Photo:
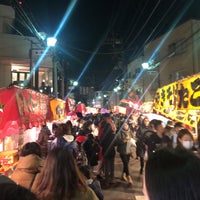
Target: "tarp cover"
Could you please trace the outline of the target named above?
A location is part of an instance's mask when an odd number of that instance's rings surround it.
[[[12,86],[14,87],[0,89],[0,139],[4,138],[6,136],[10,136],[10,135],[19,133],[19,129],[21,128],[25,130],[34,126],[38,126],[46,122],[48,110],[49,102],[49,97],[46,95],[40,93],[33,90],[28,89],[24,89],[17,87]]]

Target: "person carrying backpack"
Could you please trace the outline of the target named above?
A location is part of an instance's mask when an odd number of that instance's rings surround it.
[[[59,124],[55,131],[55,137],[56,137],[52,143],[51,148],[52,149],[56,147],[66,148],[67,149],[71,152],[75,159],[77,157],[78,149],[78,147],[76,141],[75,142],[74,137],[71,133],[71,132],[68,127],[65,123],[61,123],[63,124]]]

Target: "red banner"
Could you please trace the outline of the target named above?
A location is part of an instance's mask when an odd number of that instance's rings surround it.
[[[17,88],[2,88],[4,89],[0,89],[0,139],[4,138],[6,135],[8,136],[12,134],[15,134],[19,132],[20,117],[19,115],[17,102],[15,97],[15,93]]]
[[[19,129],[21,128],[25,130],[29,128],[31,128],[35,126],[38,126],[46,122],[49,109],[49,97],[46,95],[40,93],[33,90],[27,89],[23,89],[16,87],[12,87],[10,88],[6,88],[0,89],[0,138],[3,138],[10,135],[19,133]]]

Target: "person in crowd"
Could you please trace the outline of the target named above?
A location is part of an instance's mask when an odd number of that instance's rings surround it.
[[[199,200],[200,198],[199,182],[200,178],[200,159],[191,152],[187,150],[183,149],[180,152],[175,149],[169,148],[165,148],[157,151],[152,157],[148,159],[146,164],[145,171],[143,188],[143,192],[147,200],[167,200],[171,199],[176,200]]]
[[[101,184],[99,180],[95,178],[92,178],[89,166],[82,166],[79,168],[80,170],[86,178],[86,182],[88,186],[92,189],[93,189],[93,190],[99,199],[99,200],[103,200],[104,198],[104,196],[101,188]]]
[[[98,165],[98,154],[100,150],[99,144],[98,143],[95,139],[95,138],[91,132],[88,136],[88,138],[84,141],[83,146],[83,148],[87,156],[88,162],[88,164],[91,170],[92,170],[94,166]]]
[[[133,183],[132,179],[130,175],[129,168],[129,163],[131,155],[131,149],[130,151],[131,146],[132,145],[128,143],[131,142],[132,134],[129,126],[127,122],[125,121],[122,125],[122,127],[117,134],[115,144],[116,142],[117,147],[117,151],[118,151],[123,164],[123,169],[122,176],[123,180],[125,180],[129,185],[133,185]]]
[[[38,138],[36,142],[40,145],[42,154],[42,157],[46,158],[45,157],[47,156],[49,148],[48,147],[48,141],[51,134],[51,132],[47,125],[45,125],[47,124],[43,125],[39,133],[39,134]]]
[[[164,134],[164,129],[165,127],[164,123],[160,120],[156,120],[154,124],[154,126],[155,132],[154,132],[150,135],[148,139],[145,140],[147,147],[148,159],[153,154],[159,149],[165,147],[170,143],[170,139],[166,136]]]
[[[101,123],[102,129],[103,132],[99,142],[102,148],[103,162],[104,171],[105,175],[105,183],[101,186],[104,187],[105,189],[108,188],[111,184],[115,184],[116,182],[114,178],[114,162],[116,153],[115,148],[115,132],[114,132],[111,124],[106,121],[105,121]]]
[[[50,151],[45,161],[44,166],[40,174],[36,178],[33,184],[32,190],[36,195],[39,200],[69,200],[67,199],[76,200],[86,200],[90,199],[91,200],[96,200],[98,199],[94,192],[91,188],[87,186],[86,179],[80,171],[76,162],[72,154],[68,149],[56,147]]]
[[[177,144],[176,149],[182,149],[184,148],[190,150],[195,150],[194,145],[194,139],[192,134],[189,130],[185,128],[186,129],[181,129],[178,133],[177,140]]]
[[[40,145],[35,142],[27,142],[22,148],[19,155],[19,160],[11,176],[11,179],[18,184],[28,189],[30,189],[35,178],[37,174],[41,171],[43,164],[44,160],[41,157],[41,150]]]
[[[109,128],[111,125],[111,129],[110,131],[114,133],[116,132],[116,127],[114,122],[110,114],[108,113],[106,113],[99,116],[98,125],[97,124],[98,128],[98,134],[97,138],[100,144],[100,139],[101,140],[104,133],[105,127],[104,127],[106,123],[110,124]],[[102,152],[102,146],[100,145],[100,150],[98,156],[98,160],[97,173],[97,177],[100,179],[102,179],[104,174],[104,164]]]
[[[145,148],[144,137],[145,132],[146,132],[150,129],[149,122],[149,121],[148,117],[144,117],[141,122],[141,124],[136,132],[136,140],[137,138],[136,147],[136,153],[137,157],[141,158],[140,159],[140,174],[142,174],[143,173],[144,165]]]
[[[80,149],[81,147],[81,146],[86,139],[87,139],[89,134],[91,134],[92,130],[91,128],[92,126],[92,122],[90,121],[85,121],[83,124],[83,125],[80,129],[76,138],[77,139],[75,139],[79,146]]]
[[[143,135],[143,142],[145,143],[145,147],[146,151],[148,150],[148,146],[146,145],[148,140],[149,140],[149,139],[151,135],[156,133],[156,131],[155,127],[157,123],[157,119],[153,119],[149,122],[149,126],[148,130],[145,131]]]
[[[0,183],[0,199],[3,200],[37,200],[36,195],[33,193],[28,189],[22,186],[16,184],[10,183]]]
[[[77,144],[74,139],[74,137],[71,133],[70,127],[65,124],[67,123],[60,123],[62,124],[58,124],[58,126],[55,131],[55,139],[52,141],[51,148],[52,149],[56,147],[67,148],[73,155],[76,158],[78,150]]]
[[[172,138],[172,145],[174,149],[177,145],[177,139],[178,133],[180,130],[185,128],[185,125],[181,122],[176,122],[174,125],[174,132]]]
[[[170,124],[167,124],[164,129],[164,135],[165,135],[167,140],[165,141],[168,142],[168,146],[172,147],[173,143],[173,137],[174,131],[174,127],[169,125]]]
[[[66,123],[67,126],[69,130],[70,133],[71,131],[71,133],[75,138],[76,136],[76,129],[73,125],[71,120],[67,120]]]
[[[83,123],[83,125],[79,131],[80,133],[81,131],[82,135],[86,135],[87,137],[91,132],[92,134],[92,128],[93,122],[90,120],[86,121]]]

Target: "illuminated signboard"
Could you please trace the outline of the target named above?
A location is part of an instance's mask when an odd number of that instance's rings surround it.
[[[158,112],[172,119],[184,122],[184,123],[189,125],[195,127],[199,120],[200,112],[200,74],[198,74],[191,77],[175,82],[158,89],[155,96],[154,101],[154,109]]]

